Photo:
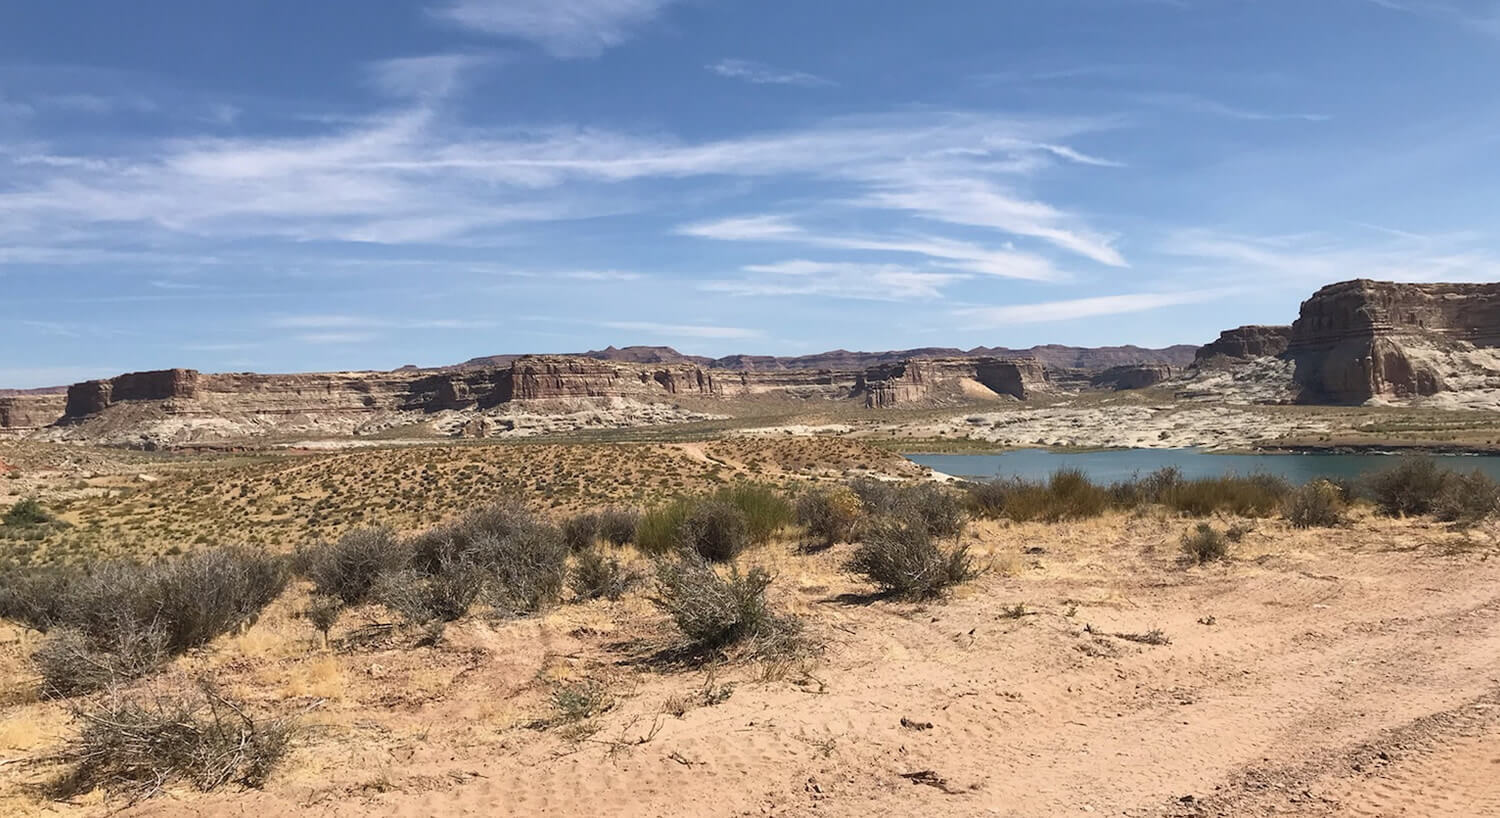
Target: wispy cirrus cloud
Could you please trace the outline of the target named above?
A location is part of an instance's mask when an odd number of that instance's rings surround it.
[[[739,80],[753,84],[787,85],[807,88],[834,87],[837,83],[827,78],[806,72],[778,68],[753,61],[737,59],[724,59],[706,66],[708,70],[723,77]]]
[[[702,339],[747,339],[760,337],[764,334],[756,329],[711,325],[691,325],[636,321],[620,322],[603,322],[604,327],[618,330],[644,333],[657,336]]]
[[[929,272],[899,265],[799,260],[747,266],[742,269],[747,275],[741,278],[709,280],[700,284],[700,289],[740,296],[818,296],[862,300],[890,301],[935,300],[943,297],[943,288],[971,277],[965,274]]]
[[[1380,242],[1354,242],[1316,233],[1281,236],[1257,236],[1198,229],[1174,231],[1161,245],[1160,250],[1227,281],[1268,283],[1273,282],[1304,288],[1355,278],[1416,282],[1454,281],[1478,282],[1500,280],[1500,257],[1485,249],[1475,247],[1463,235],[1429,237],[1404,231],[1384,230],[1391,239]]]
[[[437,54],[387,59],[375,62],[368,67],[369,81],[384,94],[397,98],[420,99],[436,99],[450,96],[458,89],[466,72],[496,62],[498,58],[493,55],[459,54]]]
[[[935,227],[988,228],[998,240],[1031,238],[1106,265],[1123,266],[1112,236],[1089,226],[1082,217],[1018,192],[1017,187],[1055,163],[1102,164],[1064,144],[1069,137],[1110,126],[1088,119],[960,113],[840,118],[800,128],[697,143],[597,129],[557,128],[478,131],[451,127],[434,107],[419,103],[354,122],[334,122],[318,135],[173,138],[116,156],[73,154],[39,145],[8,153],[0,145],[0,172],[11,184],[0,193],[0,241],[39,248],[51,237],[130,236],[162,246],[173,240],[247,238],[391,244],[495,242],[498,227],[584,218],[650,208],[651,197],[614,196],[608,189],[656,180],[733,177],[751,182],[818,182],[825,197],[813,206],[824,211],[898,211],[919,216]],[[847,237],[825,239],[825,246],[928,254],[966,263],[981,272],[1039,279],[1058,278],[1043,262],[1011,249],[988,250],[969,241],[938,236],[896,241]],[[440,89],[465,62],[397,63],[392,90]],[[88,241],[71,240],[68,249],[87,249]],[[962,195],[963,207],[942,199]],[[786,228],[765,222],[762,231]]]
[[[970,242],[931,236],[878,236],[852,235],[812,230],[793,223],[783,216],[763,215],[684,225],[677,230],[682,235],[723,241],[784,242],[831,249],[899,254],[925,257],[953,270],[1034,281],[1061,281],[1070,277],[1045,257],[1006,248],[990,248]]]
[[[1174,92],[1156,92],[1135,95],[1137,100],[1146,104],[1204,115],[1247,121],[1265,122],[1286,121],[1326,122],[1332,118],[1328,115],[1315,113],[1287,112],[1272,112],[1242,107],[1194,94]]]
[[[1026,304],[965,308],[955,311],[954,315],[970,324],[970,328],[1002,327],[1017,324],[1056,322],[1148,311],[1174,306],[1210,301],[1228,297],[1240,291],[1234,288],[1214,288],[1194,291],[1136,293],[1092,297]]]
[[[590,58],[622,43],[676,0],[454,0],[432,9],[438,17],[479,32],[533,42],[554,56],[561,58]]]
[[[1466,2],[1462,0],[1366,0],[1369,4],[1393,11],[1452,22],[1486,36],[1500,37],[1500,6],[1486,0],[1482,2]]]

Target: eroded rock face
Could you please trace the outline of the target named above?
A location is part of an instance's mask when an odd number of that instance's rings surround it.
[[[0,396],[0,429],[32,429],[47,426],[58,421],[63,415],[67,397],[63,394],[33,394],[24,395]]]
[[[923,360],[881,365],[868,368],[856,380],[853,393],[862,394],[868,408],[883,408],[910,403],[933,397],[939,388],[949,389],[957,395],[962,394],[964,382],[971,382],[999,395],[1006,395],[1025,401],[1037,388],[1045,388],[1047,378],[1045,369],[1040,363],[1030,360],[1005,360],[993,358]]]
[[[1360,279],[1324,287],[1302,304],[1300,316],[1293,326],[1287,353],[1296,363],[1295,381],[1303,390],[1303,402],[1359,403],[1375,398],[1406,398],[1430,396],[1454,387],[1449,382],[1500,379],[1500,371],[1493,370],[1493,356],[1476,352],[1500,345],[1500,284],[1401,284]]]
[[[553,356],[537,356],[518,359],[510,369],[510,393],[506,400],[536,400],[582,398],[603,398],[690,394],[710,395],[715,392],[714,380],[703,368],[687,364],[647,366],[580,358]]]
[[[99,413],[114,403],[124,401],[190,399],[196,396],[200,373],[189,369],[172,369],[157,371],[130,373],[106,380],[87,381],[70,387],[67,394],[65,416],[71,419]]]
[[[1140,365],[1115,367],[1093,377],[1090,382],[1093,387],[1119,391],[1148,388],[1162,383],[1170,379],[1174,373],[1172,367],[1164,364],[1148,364]]]
[[[1247,359],[1278,356],[1285,353],[1290,342],[1292,331],[1292,326],[1272,326],[1248,325],[1222,332],[1217,340],[1200,348],[1196,354],[1195,362],[1202,363],[1218,358]]]

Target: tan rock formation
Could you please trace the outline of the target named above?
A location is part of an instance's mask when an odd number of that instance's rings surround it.
[[[1302,304],[1300,316],[1293,326],[1287,355],[1296,361],[1295,381],[1304,391],[1303,402],[1359,403],[1375,398],[1406,399],[1433,395],[1459,386],[1500,386],[1500,359],[1488,350],[1500,346],[1500,284],[1403,284],[1360,279],[1324,287]]]

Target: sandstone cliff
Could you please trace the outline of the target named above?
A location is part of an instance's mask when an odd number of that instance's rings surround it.
[[[953,398],[974,397],[986,390],[994,395],[1025,400],[1037,390],[1047,387],[1046,371],[1038,362],[1029,360],[1005,360],[994,358],[960,358],[919,360],[873,367],[865,370],[856,380],[853,393],[863,396],[866,407],[882,408],[934,398],[949,397]],[[939,390],[946,390],[947,394],[940,394]]]
[[[1091,378],[1090,383],[1093,387],[1116,390],[1131,390],[1147,388],[1161,384],[1171,379],[1174,374],[1173,368],[1164,364],[1138,364],[1111,368]]]
[[[1216,341],[1198,349],[1195,355],[1195,363],[1210,362],[1217,358],[1248,359],[1279,356],[1286,352],[1291,336],[1292,328],[1288,326],[1271,326],[1249,325],[1222,332]]]
[[[66,395],[58,393],[0,395],[0,429],[32,429],[47,426],[57,421],[63,414],[66,401]]]
[[[1405,399],[1433,396],[1443,392],[1500,389],[1500,358],[1492,350],[1500,344],[1500,284],[1401,284],[1360,279],[1324,287],[1303,303],[1285,354],[1296,363],[1295,381],[1303,389],[1303,402],[1359,403],[1374,399]]]
[[[1298,317],[1291,326],[1247,326],[1223,332],[1216,341],[1201,348],[1178,394],[1189,398],[1321,404],[1356,404],[1370,402],[1426,402],[1436,406],[1500,407],[1500,284],[1409,284],[1358,279],[1325,286],[1301,304]]]

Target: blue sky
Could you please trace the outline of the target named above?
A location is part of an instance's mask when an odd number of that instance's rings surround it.
[[[658,343],[709,355],[973,345],[1205,343],[1230,325],[1289,322],[1300,300],[1321,284],[1360,276],[1406,280],[1500,280],[1495,200],[1500,181],[1500,3],[1489,0],[941,0],[923,3],[807,0],[260,0],[256,2],[59,0],[7,4],[0,43],[0,386],[41,386],[150,367],[282,371],[440,365],[486,354]]]

